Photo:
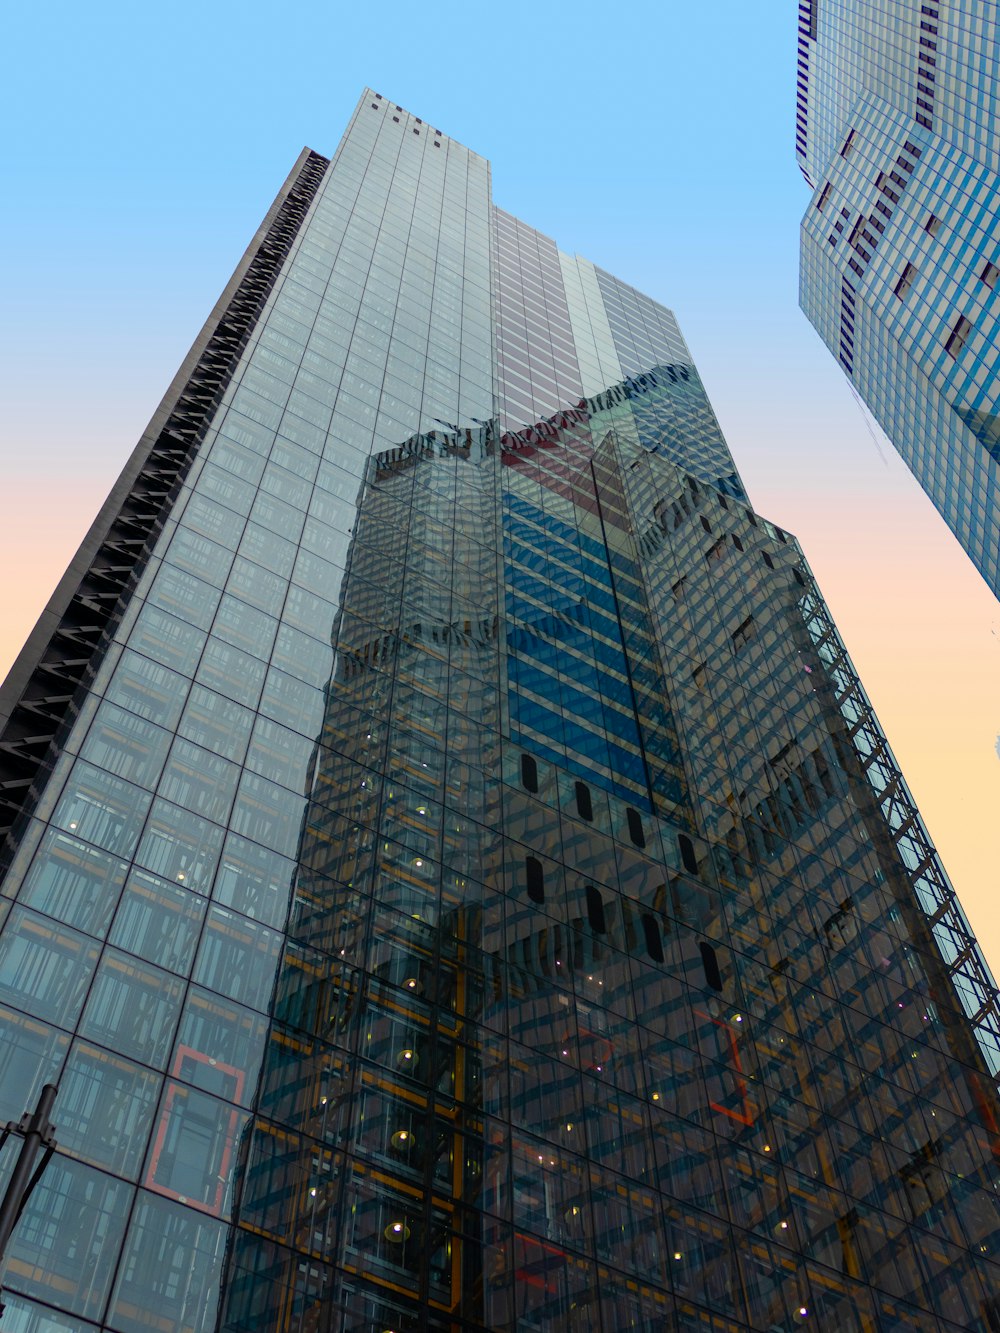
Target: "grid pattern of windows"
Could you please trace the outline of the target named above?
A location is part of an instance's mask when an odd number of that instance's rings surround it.
[[[1000,596],[1000,479],[996,423],[1000,414],[1000,306],[995,279],[1000,233],[996,203],[1000,190],[1000,143],[995,73],[1000,43],[997,16],[970,0],[940,6],[912,0],[834,0],[820,7],[816,38],[810,41],[810,91],[807,143],[796,150],[809,180],[824,181],[802,222],[800,298],[803,308],[987,581]],[[841,278],[856,288],[858,342],[838,317]],[[842,206],[856,219],[846,250],[821,219]]]
[[[58,1150],[19,1225],[4,1282],[19,1330],[187,1333],[685,1329],[975,1328],[1000,1272],[1000,1219],[994,1186],[1000,1030],[967,928],[795,541],[752,511],[670,312],[492,208],[487,163],[394,103],[364,93],[136,586],[122,606],[50,776],[28,799],[7,859],[0,901],[0,1116],[16,1118],[44,1081],[57,1082]]]

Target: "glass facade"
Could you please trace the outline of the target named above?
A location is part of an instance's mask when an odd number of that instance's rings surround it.
[[[974,0],[802,0],[799,10],[796,150],[800,167],[814,193],[802,224],[800,291],[802,308],[992,589],[1000,596],[1000,368],[998,342],[1000,255],[1000,138],[996,75],[1000,44],[997,13]]]
[[[0,941],[0,1118],[18,1116],[45,1081],[55,1082],[58,1150],[18,1225],[5,1278],[16,1333],[482,1330],[989,1330],[997,1327],[1000,1028],[995,989],[796,542],[752,509],[672,314],[492,205],[487,162],[381,96],[366,91],[333,160],[311,158],[286,198],[302,208],[273,267],[254,307],[184,463],[69,701],[44,695],[60,729],[30,781],[9,779]],[[52,657],[37,654],[3,740],[24,764]]]

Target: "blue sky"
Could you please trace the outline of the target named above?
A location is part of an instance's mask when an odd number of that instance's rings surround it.
[[[8,206],[0,220],[7,258],[1,365],[7,485],[0,495],[0,561],[0,621],[11,640],[23,639],[302,145],[331,154],[363,86],[370,85],[492,160],[495,202],[676,310],[756,507],[800,536],[987,954],[1000,967],[1000,910],[991,905],[999,855],[1000,609],[889,446],[876,440],[842,375],[797,308],[797,231],[808,197],[793,154],[795,0],[637,3],[626,7],[515,0],[497,6],[307,3],[280,8],[250,0],[139,6],[98,2],[20,6],[11,22],[2,113],[7,130]]]

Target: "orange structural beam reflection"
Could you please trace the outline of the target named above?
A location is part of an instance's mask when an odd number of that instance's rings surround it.
[[[753,1107],[748,1096],[748,1085],[742,1066],[735,1032],[728,1022],[701,1010],[695,1010],[697,1016],[705,1019],[725,1034],[725,1041],[729,1061],[733,1069],[733,1077],[742,1110],[735,1110],[715,1101],[709,1101],[709,1108],[745,1126],[754,1125]]]

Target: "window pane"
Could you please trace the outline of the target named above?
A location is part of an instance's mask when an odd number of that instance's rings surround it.
[[[159,1068],[165,1065],[183,994],[182,982],[157,968],[109,948],[101,963],[80,1029],[81,1034],[98,1041],[116,1051]]]
[[[34,1296],[91,1319],[100,1317],[121,1245],[132,1187],[57,1153],[50,1161],[13,1234],[5,1281],[26,1295]]]
[[[127,866],[124,861],[91,847],[68,834],[48,828],[43,837],[19,895],[20,902],[92,935],[102,937],[114,912]]]
[[[78,1041],[72,1050],[60,1084],[57,1103],[58,1140],[61,1147],[84,1161],[113,1170],[116,1174],[134,1179],[137,1175],[145,1149],[160,1082],[156,1075],[118,1056]]]
[[[33,1017],[71,1027],[79,1014],[98,955],[98,946],[87,937],[23,908],[15,907],[11,912],[0,945],[0,998],[23,1009],[28,1008]]]
[[[113,1327],[125,1333],[200,1333],[205,1328],[214,1326],[227,1227],[211,1218],[143,1191],[139,1195],[129,1232],[109,1318]]]

